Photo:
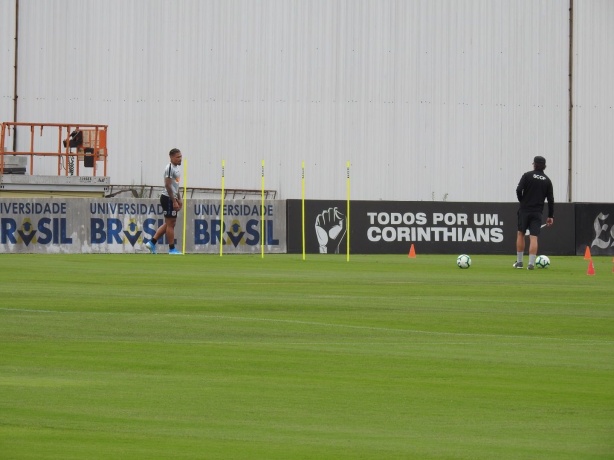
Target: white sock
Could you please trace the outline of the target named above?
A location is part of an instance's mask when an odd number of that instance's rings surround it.
[[[522,263],[523,261],[523,252],[517,252],[517,261],[518,263]]]
[[[532,254],[530,254],[529,257],[529,265],[535,265],[535,261],[537,256]]]

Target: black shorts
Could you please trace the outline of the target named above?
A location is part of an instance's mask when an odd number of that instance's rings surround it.
[[[160,202],[163,208],[163,213],[164,217],[169,218],[177,218],[177,212],[173,207],[173,203],[169,196],[164,195],[160,195]]]
[[[534,211],[526,211],[518,210],[518,231],[524,233],[525,233],[528,228],[530,235],[539,237],[543,218],[542,212]]]

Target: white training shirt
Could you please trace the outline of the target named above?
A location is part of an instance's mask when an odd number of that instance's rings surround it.
[[[179,185],[181,178],[181,167],[178,165],[174,165],[170,162],[164,170],[164,179],[169,178],[171,179],[172,189],[175,196],[179,196]],[[162,192],[162,195],[168,196],[168,193],[165,186]]]

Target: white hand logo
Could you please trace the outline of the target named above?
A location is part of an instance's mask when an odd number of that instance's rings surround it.
[[[334,207],[324,211],[317,216],[315,224],[316,233],[318,240],[320,253],[339,253],[339,247],[342,240],[346,233],[346,220],[344,215],[338,211],[338,208]]]

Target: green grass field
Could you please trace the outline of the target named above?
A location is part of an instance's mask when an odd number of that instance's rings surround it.
[[[532,271],[511,269],[514,256],[474,256],[472,269],[459,270],[453,256],[356,256],[309,255],[306,261],[295,255],[236,256],[198,255],[67,255],[1,254],[0,361],[0,458],[13,459],[513,459],[614,459],[614,276],[611,257],[594,258],[596,276],[587,276],[587,262],[581,257],[551,257],[551,268]]]

